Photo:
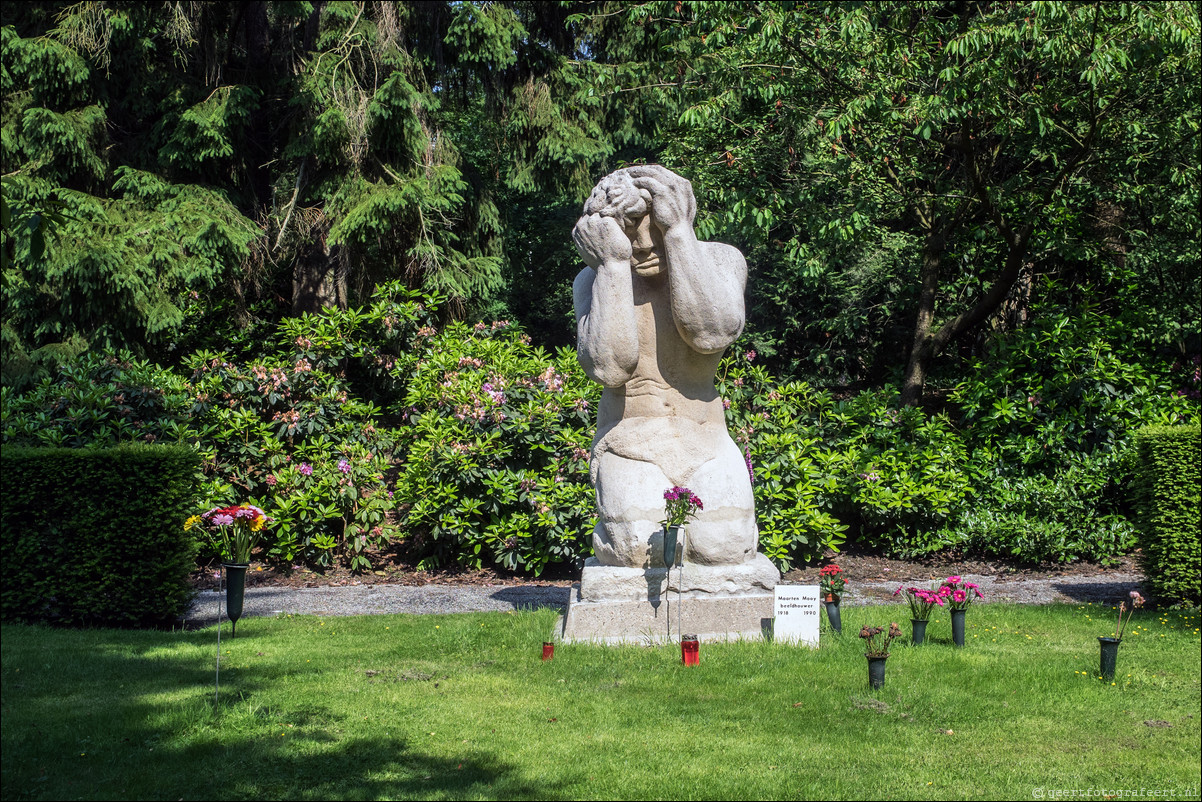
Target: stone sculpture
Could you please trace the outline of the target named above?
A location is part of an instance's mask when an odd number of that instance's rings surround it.
[[[573,283],[578,328],[578,358],[588,376],[604,386],[590,464],[600,517],[592,538],[596,557],[587,562],[580,595],[583,601],[616,601],[636,595],[656,603],[669,584],[663,547],[664,491],[673,486],[687,486],[704,501],[704,509],[688,525],[684,557],[697,594],[770,592],[780,574],[757,550],[758,536],[751,483],[744,456],[727,432],[722,401],[715,388],[715,373],[724,350],[741,334],[745,322],[744,301],[747,267],[741,252],[729,245],[698,241],[693,227],[696,203],[690,182],[661,166],[645,165],[621,169],[600,180],[587,201],[572,236],[586,264]]]

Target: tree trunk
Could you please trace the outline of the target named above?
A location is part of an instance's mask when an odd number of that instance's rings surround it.
[[[273,89],[269,23],[267,3],[257,0],[246,5],[244,26],[247,52],[247,82],[258,87],[262,93],[258,105],[250,115],[248,137],[251,154],[249,167],[252,187],[256,205],[261,212],[270,209],[272,203],[270,174],[267,166],[276,150],[272,141],[271,122],[267,110]]]
[[[303,246],[294,265],[293,290],[292,297],[294,314],[320,311],[324,308],[331,307],[346,309],[347,304],[347,286],[345,270],[341,269],[339,254],[326,244],[324,231],[310,231],[310,242]]]
[[[902,401],[907,406],[917,405],[921,400],[927,371],[931,360],[942,352],[951,340],[962,333],[982,323],[997,311],[1015,284],[1028,257],[1028,245],[1033,226],[1029,223],[1019,234],[1009,248],[998,276],[983,296],[971,307],[949,320],[932,333],[931,329],[938,283],[938,272],[944,242],[941,237],[937,242],[939,250],[933,252],[930,237],[924,249],[923,274],[923,286],[912,349],[903,384]]]
[[[903,382],[901,401],[905,406],[915,406],[921,399],[928,367],[932,356],[932,326],[937,298],[942,257],[946,242],[946,235],[944,230],[933,227],[929,231],[923,246],[921,276],[921,287],[913,340]]]

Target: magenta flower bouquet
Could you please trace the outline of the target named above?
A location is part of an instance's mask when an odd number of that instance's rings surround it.
[[[963,580],[961,576],[956,575],[946,578],[937,592],[951,610],[966,610],[970,604],[978,598],[983,599],[984,597],[977,584]]]
[[[928,621],[935,606],[944,606],[944,596],[935,590],[912,587],[907,588],[899,586],[893,595],[896,596],[904,594],[909,605],[912,620]]]
[[[696,513],[704,509],[702,500],[686,487],[675,486],[664,492],[664,498],[666,502],[666,519],[661,522],[666,530],[671,527],[683,525],[690,518],[694,517]]]
[[[664,492],[666,519],[660,523],[663,527],[663,556],[664,564],[669,567],[675,564],[679,529],[686,521],[704,508],[702,500],[688,488],[675,486]],[[683,548],[681,565],[683,570]]]

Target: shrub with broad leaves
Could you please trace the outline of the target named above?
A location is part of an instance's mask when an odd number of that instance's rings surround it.
[[[588,465],[599,388],[587,379],[570,349],[551,355],[530,345],[525,335],[504,321],[485,324],[453,323],[440,331],[428,330],[421,342],[404,402],[397,407],[409,420],[401,435],[402,459],[396,490],[406,503],[400,514],[409,549],[418,555],[422,567],[456,564],[472,567],[494,564],[539,575],[548,564],[581,562],[591,551],[591,534],[597,518]]]

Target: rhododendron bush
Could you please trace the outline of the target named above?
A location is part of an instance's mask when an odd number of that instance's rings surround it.
[[[387,284],[366,307],[290,318],[235,352],[195,351],[170,370],[122,356],[83,356],[19,395],[0,387],[3,444],[95,447],[133,441],[189,444],[203,457],[202,504],[209,508],[252,503],[272,519],[255,558],[367,569],[384,550],[399,549],[426,567],[498,565],[538,575],[549,565],[579,563],[590,553],[596,506],[587,467],[600,388],[586,378],[570,348],[549,355],[508,321],[442,323],[434,299]],[[1139,408],[1112,410],[1105,449],[1071,451],[1050,467],[1032,462],[1029,475],[1008,443],[1025,442],[1025,422],[963,425],[984,406],[961,387],[961,418],[952,404],[943,414],[901,406],[897,391],[888,387],[840,398],[802,382],[777,381],[762,368],[754,351],[734,347],[719,368],[718,385],[731,435],[744,453],[755,497],[761,551],[783,569],[814,560],[849,537],[903,558],[948,548],[1034,560],[1106,559],[1130,545],[1121,493],[1112,470],[1126,449],[1126,428],[1153,416],[1198,415],[1195,399],[1141,392]],[[1048,390],[1029,396],[1028,418],[1067,426],[1070,407],[1053,405]],[[1013,513],[1024,534],[1020,541],[990,533],[977,525]]]
[[[405,398],[399,406],[409,422],[402,432],[397,493],[406,500],[399,514],[407,545],[426,567],[455,563],[471,567],[493,564],[539,574],[548,564],[577,562],[590,552],[596,507],[587,467],[599,388],[585,377],[570,349],[551,355],[531,346],[525,334],[503,321],[470,325],[457,322],[429,335],[416,361]]]

